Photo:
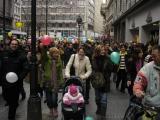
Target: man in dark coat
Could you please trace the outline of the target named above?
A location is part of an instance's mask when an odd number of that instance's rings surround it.
[[[2,84],[3,96],[9,106],[8,119],[11,120],[15,120],[15,118],[16,110],[18,106],[19,94],[20,94],[23,83],[23,80],[27,74],[29,69],[29,66],[28,61],[25,55],[20,51],[19,52],[18,46],[19,44],[17,40],[12,40],[9,45],[9,49],[4,51],[0,54],[0,61],[1,65],[0,68]],[[18,78],[18,80],[16,82],[12,83],[8,82],[6,78],[7,73],[10,73],[8,72],[13,72],[17,74]]]
[[[71,55],[76,53],[73,47],[72,43],[68,43],[68,44],[65,49],[64,52],[64,66],[66,66],[69,60]]]

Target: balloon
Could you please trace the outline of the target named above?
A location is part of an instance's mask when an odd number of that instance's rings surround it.
[[[23,22],[22,22],[19,21],[15,23],[16,27],[19,28],[23,27]]]
[[[111,61],[116,64],[118,64],[120,59],[120,56],[118,52],[112,52],[110,58],[111,56]]]
[[[93,120],[93,118],[89,116],[84,119],[86,120]]]
[[[42,44],[47,46],[50,45],[52,42],[52,38],[50,36],[46,35],[45,35],[41,38],[41,42],[44,43]]]
[[[12,32],[8,32],[8,36],[11,37],[12,36]]]
[[[18,78],[17,74],[13,72],[10,72],[6,74],[6,80],[10,83],[15,83],[18,79]]]

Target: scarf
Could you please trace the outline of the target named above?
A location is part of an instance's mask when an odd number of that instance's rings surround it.
[[[142,66],[142,61],[140,60],[139,59],[136,63],[136,69],[137,73],[138,73]]]
[[[56,61],[54,60],[52,60],[51,74],[51,85],[55,86],[54,87],[55,90],[57,87],[57,76],[56,65]]]

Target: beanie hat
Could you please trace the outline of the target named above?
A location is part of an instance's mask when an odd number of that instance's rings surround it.
[[[77,86],[73,84],[69,86],[69,90],[71,95],[78,93],[77,92]]]

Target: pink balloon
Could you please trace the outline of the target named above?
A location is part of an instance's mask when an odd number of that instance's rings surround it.
[[[41,43],[42,41],[43,45],[47,45],[46,46],[51,44],[52,42],[52,38],[50,36],[46,35],[45,35],[41,38]]]

